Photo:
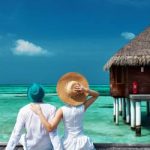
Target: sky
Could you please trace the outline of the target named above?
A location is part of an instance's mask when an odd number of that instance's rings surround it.
[[[109,72],[102,69],[106,63],[117,51],[150,25],[150,0],[73,0],[3,0],[0,4],[0,84],[29,84],[35,82],[43,84],[56,84],[59,78],[64,74],[68,72],[77,72],[85,76],[89,82],[89,84],[109,84]]]

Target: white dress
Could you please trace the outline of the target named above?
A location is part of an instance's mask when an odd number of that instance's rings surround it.
[[[63,146],[65,150],[94,150],[94,146],[92,141],[91,141],[89,137],[85,136],[83,132],[83,123],[84,109],[84,105],[76,106],[71,106],[67,105],[62,107],[63,114],[64,132],[64,137],[62,139]]]

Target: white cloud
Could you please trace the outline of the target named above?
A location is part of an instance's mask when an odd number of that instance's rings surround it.
[[[130,32],[123,32],[122,31],[121,36],[128,40],[130,40],[134,38],[135,38],[135,34]]]
[[[13,47],[13,54],[18,55],[34,56],[39,56],[43,55],[47,56],[48,55],[52,55],[52,53],[51,53],[39,46],[34,44],[35,43],[32,43],[28,41],[22,39],[18,39],[16,42],[16,45],[14,49]]]

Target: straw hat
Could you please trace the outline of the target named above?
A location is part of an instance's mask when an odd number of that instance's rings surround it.
[[[83,104],[86,100],[86,96],[89,94],[85,93],[73,92],[73,86],[78,83],[82,85],[83,87],[88,88],[88,83],[86,79],[81,75],[77,73],[73,72],[71,72],[66,74],[61,77],[57,84],[57,91],[58,95],[62,101],[70,105],[77,106]]]
[[[41,99],[43,99],[45,92],[44,94],[44,90],[41,85],[37,84],[38,83],[34,83],[31,87],[30,86],[27,92],[28,98],[34,102],[42,102],[43,100]]]

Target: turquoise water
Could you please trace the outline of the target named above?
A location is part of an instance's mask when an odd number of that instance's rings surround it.
[[[91,137],[94,142],[107,143],[149,143],[150,141],[150,118],[147,118],[146,115],[145,107],[145,103],[142,103],[142,136],[140,137],[136,137],[134,132],[130,130],[130,126],[123,123],[121,116],[120,117],[120,122],[119,126],[116,126],[113,121],[113,98],[109,96],[109,86],[105,85],[95,85],[97,86],[92,85],[91,88],[96,90],[100,92],[102,94],[101,95],[97,100],[87,111],[85,115],[84,122],[84,128],[85,134]],[[14,126],[16,119],[18,111],[21,107],[31,102],[26,97],[27,86],[15,85],[17,86],[10,85],[6,85],[4,86],[0,86],[0,142],[7,142]],[[46,90],[45,102],[50,103],[56,106],[57,108],[63,105],[63,104],[59,99],[56,94],[56,87],[54,86],[44,86],[45,92]],[[62,122],[59,126],[59,133],[62,137],[63,133],[63,126]]]

